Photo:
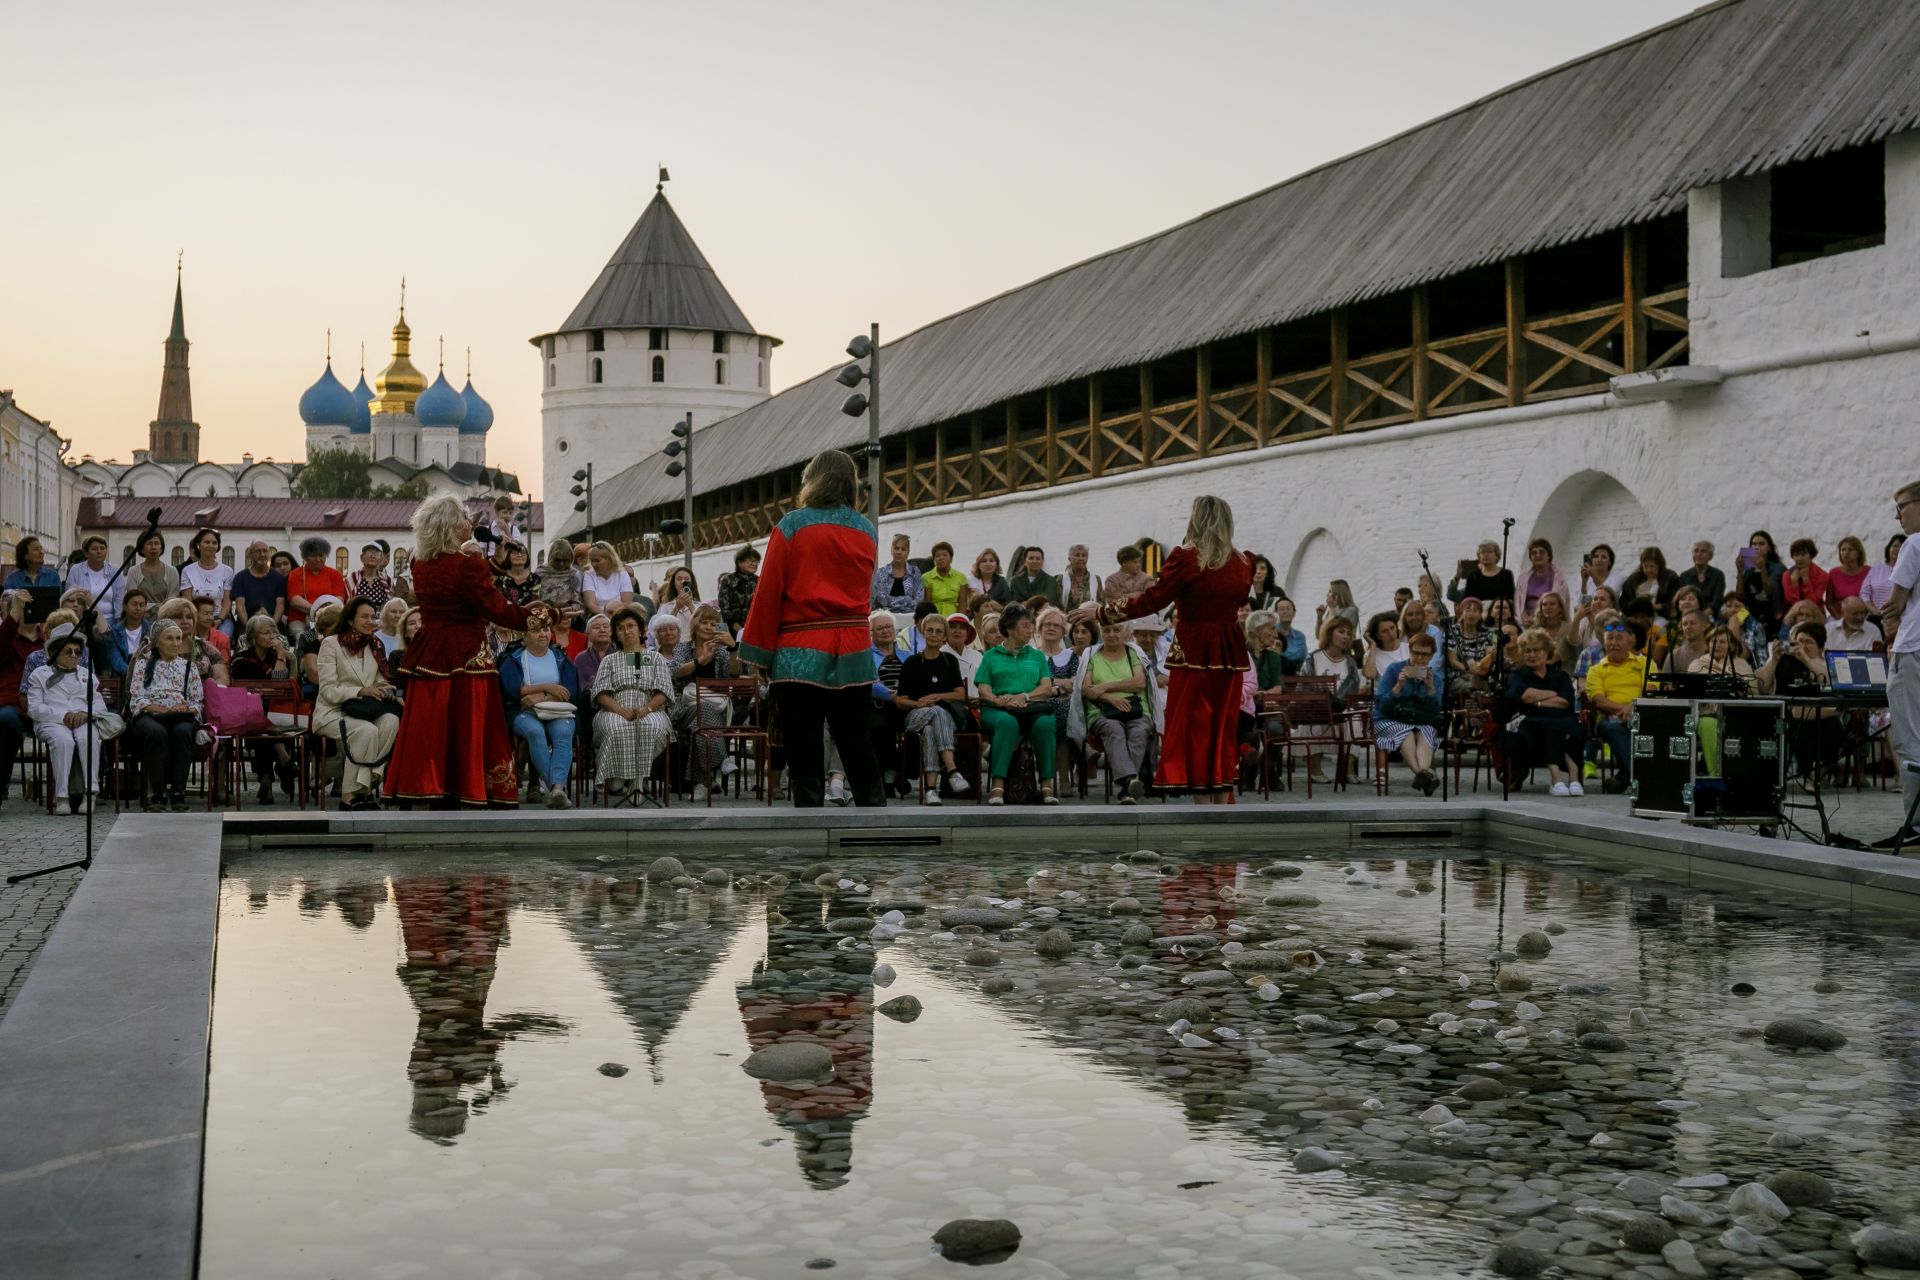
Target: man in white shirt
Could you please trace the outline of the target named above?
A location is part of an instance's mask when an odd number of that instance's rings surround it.
[[[1920,807],[1920,773],[1913,770],[1920,761],[1920,603],[1913,599],[1920,590],[1920,537],[1911,536],[1920,533],[1920,480],[1903,487],[1895,493],[1896,516],[1907,537],[1892,571],[1892,593],[1882,613],[1882,627],[1895,629],[1890,648],[1888,695],[1892,745],[1899,764],[1905,817],[1900,830],[1873,846],[1885,850],[1920,843],[1920,834],[1912,829],[1916,809]]]
[[[1841,602],[1841,616],[1828,622],[1825,648],[1826,652],[1871,652],[1882,642],[1883,636],[1878,626],[1870,620],[1868,605],[1859,597],[1849,597]]]
[[[84,559],[69,568],[67,586],[86,590],[98,609],[100,619],[107,629],[117,624],[121,597],[129,582],[123,574],[110,593],[102,595],[107,582],[114,577],[115,569],[107,564],[108,545],[104,538],[96,535],[88,537],[83,545]]]

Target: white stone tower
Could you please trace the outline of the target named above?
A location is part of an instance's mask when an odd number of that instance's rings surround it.
[[[595,463],[596,479],[610,477],[657,451],[669,438],[669,427],[691,411],[696,429],[732,415],[769,396],[771,350],[780,340],[756,332],[714,272],[664,195],[663,184],[599,276],[561,326],[530,341],[541,351],[543,451],[542,496],[553,502],[569,488],[571,473],[587,460]]]

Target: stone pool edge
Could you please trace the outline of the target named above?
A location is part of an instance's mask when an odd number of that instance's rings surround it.
[[[1362,856],[1478,840],[1496,851],[1600,861],[1653,869],[1690,886],[1798,891],[1863,907],[1920,912],[1920,862],[1572,809],[1536,801],[1474,799],[1413,805],[1362,799],[1195,808],[1151,806],[1122,810],[883,811],[697,810],[605,812],[127,815],[107,838],[0,1026],[0,1119],[10,1138],[0,1157],[0,1236],[35,1277],[192,1279],[196,1265],[219,869],[223,856],[258,849],[309,847],[340,853],[418,848],[554,849],[556,834],[598,835],[639,852],[671,840],[673,850],[783,844],[818,853],[851,853],[862,842],[925,841],[928,856],[973,855],[1071,831],[1074,845],[1114,842],[1181,853],[1257,841],[1274,853],[1272,838],[1346,844]]]

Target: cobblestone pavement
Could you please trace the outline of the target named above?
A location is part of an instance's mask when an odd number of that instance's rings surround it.
[[[34,959],[78,883],[79,871],[65,871],[12,886],[0,885],[0,1018],[24,981]],[[0,875],[52,865],[82,856],[84,820],[64,813],[50,817],[44,809],[19,798],[17,791],[0,807]],[[1891,833],[1900,816],[1899,792],[1869,789],[1857,792],[1848,789],[1827,803],[1833,829],[1868,842]],[[1618,812],[1626,822],[1626,799],[1598,794],[1559,803]],[[1371,787],[1363,784],[1341,794],[1319,789],[1315,799],[1375,800]],[[110,804],[95,813],[96,852],[112,828],[115,817]],[[1790,815],[1808,831],[1817,834],[1817,815],[1806,809]],[[963,821],[972,806],[951,804],[941,811]],[[760,807],[749,799],[719,801],[715,808]],[[1396,781],[1396,792],[1389,801],[1410,803],[1417,800]],[[1528,800],[1546,801],[1545,789],[1535,788],[1522,795]],[[1276,801],[1304,800],[1303,789],[1290,796],[1276,792]],[[1489,798],[1485,791],[1461,797],[1472,801]],[[1097,789],[1090,807],[1100,808]],[[1069,799],[1066,805],[1079,808],[1079,802]]]
[[[9,886],[0,881],[0,1017],[22,985],[42,943],[49,934],[77,884],[81,873],[72,869]],[[43,807],[20,798],[17,787],[0,807],[0,877],[74,860],[84,855],[85,818],[67,815],[63,807],[57,816],[49,816]],[[114,824],[115,816],[110,805],[94,814],[94,834],[97,850]]]

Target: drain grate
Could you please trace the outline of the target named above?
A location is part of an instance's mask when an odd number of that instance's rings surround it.
[[[946,834],[938,832],[893,832],[864,834],[846,833],[835,833],[834,847],[845,848],[892,847],[944,847],[947,843]]]
[[[1437,841],[1457,841],[1460,837],[1460,827],[1453,825],[1382,825],[1378,826],[1356,826],[1353,830],[1353,837],[1358,840],[1381,842],[1390,841],[1428,842]]]

